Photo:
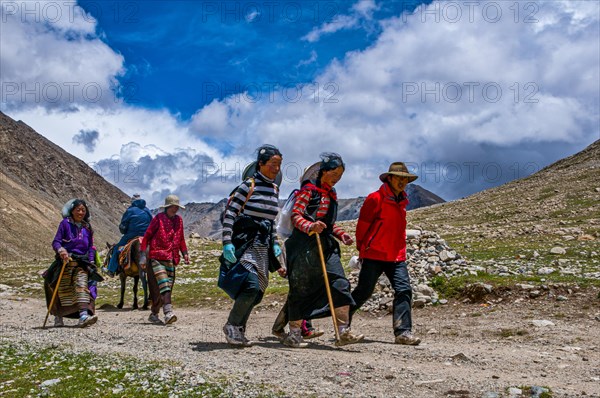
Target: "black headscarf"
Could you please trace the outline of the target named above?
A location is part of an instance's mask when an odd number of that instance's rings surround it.
[[[320,154],[321,162],[318,174],[317,181],[317,186],[320,186],[321,178],[324,171],[328,171],[333,170],[341,166],[345,171],[345,164],[342,158],[339,154],[331,152],[325,152]]]
[[[266,144],[257,149],[257,166],[259,167],[263,165],[269,161],[273,156],[278,156],[282,157],[282,155],[278,148],[272,145]]]

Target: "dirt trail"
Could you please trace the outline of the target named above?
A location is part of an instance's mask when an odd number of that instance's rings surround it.
[[[247,335],[258,342],[254,347],[243,349],[230,348],[225,344],[221,329],[227,315],[227,310],[195,309],[177,309],[179,322],[166,327],[147,324],[148,311],[98,310],[99,322],[88,329],[74,328],[76,320],[66,320],[67,327],[40,329],[45,313],[41,300],[0,298],[0,338],[28,341],[46,345],[63,342],[74,337],[84,342],[84,349],[102,353],[123,353],[148,360],[166,357],[185,364],[185,369],[202,372],[209,376],[226,376],[235,380],[249,380],[274,386],[290,396],[399,397],[480,397],[489,392],[508,397],[507,388],[515,386],[546,386],[551,388],[554,397],[600,396],[600,322],[596,318],[600,313],[596,290],[572,294],[567,301],[536,300],[493,306],[454,303],[414,311],[415,330],[425,341],[418,347],[392,345],[391,317],[356,316],[353,329],[366,335],[366,343],[336,349],[333,344],[333,331],[327,319],[316,321],[316,325],[330,332],[305,349],[293,349],[282,346],[270,333],[270,327],[278,309],[266,304],[251,316]],[[535,327],[531,320],[551,320],[554,326]],[[172,337],[168,343],[159,342],[164,335]]]

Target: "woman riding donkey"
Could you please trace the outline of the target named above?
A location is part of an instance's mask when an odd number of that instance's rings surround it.
[[[140,237],[144,235],[152,219],[152,215],[150,211],[146,206],[146,201],[137,194],[133,195],[131,204],[122,216],[119,226],[119,230],[123,235],[119,242],[114,247],[109,263],[107,272],[110,277],[114,277],[117,273],[119,265],[119,254],[121,250],[127,243],[133,239]]]
[[[124,296],[127,276],[134,279],[133,291],[134,295],[133,309],[138,309],[137,299],[138,283],[141,278],[144,295],[143,309],[147,309],[148,302],[147,283],[147,279],[144,271],[139,266],[140,245],[141,238],[145,233],[152,219],[152,215],[150,211],[146,206],[146,201],[137,194],[133,195],[130,207],[124,212],[119,225],[119,230],[123,235],[120,241],[112,247],[109,246],[109,255],[107,256],[108,266],[107,272],[109,276],[114,277],[116,273],[120,276],[121,286],[121,295],[117,308],[123,308],[124,302]]]
[[[318,166],[318,173],[316,179],[302,183],[302,187],[297,196],[292,213],[293,233],[286,242],[287,264],[289,280],[288,310],[290,333],[282,341],[284,345],[297,348],[307,346],[302,337],[302,320],[325,317],[331,314],[327,293],[330,289],[340,339],[335,342],[339,346],[360,342],[364,339],[364,335],[356,335],[351,332],[349,325],[349,308],[355,304],[350,292],[350,284],[345,275],[341,261],[340,247],[335,238],[340,240],[346,245],[351,245],[353,241],[352,237],[335,224],[337,215],[337,196],[334,187],[344,173],[345,165],[339,155],[332,153],[322,153],[321,157],[322,161],[312,166]],[[323,254],[329,287],[326,287],[319,254]],[[318,237],[322,242],[322,250],[318,242]],[[317,233],[321,236],[311,236]]]
[[[234,191],[224,213],[222,238],[223,244],[223,254],[220,259],[222,263],[219,284],[235,301],[223,330],[228,344],[238,346],[249,346],[253,343],[245,337],[246,325],[253,308],[261,301],[268,284],[268,272],[277,270],[281,276],[285,276],[285,268],[281,267],[277,258],[281,253],[274,226],[274,221],[278,213],[278,197],[279,189],[275,180],[279,175],[282,159],[281,153],[275,146],[265,145],[257,149],[256,171],[240,185]]]
[[[62,214],[64,218],[59,225],[52,246],[56,254],[56,259],[44,274],[45,282],[44,286],[48,305],[51,314],[55,315],[54,326],[59,327],[64,326],[63,317],[79,317],[79,327],[85,327],[93,324],[98,320],[95,314],[95,300],[97,296],[96,282],[104,280],[97,272],[95,264],[95,251],[93,247],[93,230],[89,221],[90,213],[86,202],[81,199],[73,199],[64,206]],[[51,304],[56,288],[58,297]]]

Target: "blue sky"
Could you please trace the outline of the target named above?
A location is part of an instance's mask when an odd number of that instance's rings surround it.
[[[337,188],[341,197],[364,196],[379,186],[378,176],[393,161],[405,161],[420,178],[417,183],[450,201],[525,176],[578,151],[600,138],[600,3],[595,1],[524,1],[430,2],[359,0],[351,1],[227,1],[87,1],[59,2],[49,0],[28,2],[2,1],[0,8],[0,109],[13,118],[23,120],[47,138],[84,161],[128,194],[139,192],[155,207],[170,193],[178,193],[183,202],[220,200],[238,183],[243,167],[254,159],[253,149],[266,142],[279,146],[284,155],[283,196],[296,186],[300,170],[316,161],[320,152],[333,151],[342,154],[348,167]]]
[[[151,108],[165,108],[188,119],[197,110],[215,99],[220,100],[234,92],[266,90],[275,85],[294,85],[309,82],[335,59],[342,59],[348,51],[361,50],[373,43],[382,29],[375,21],[399,14],[406,9],[413,9],[417,5],[404,1],[389,1],[373,8],[371,20],[357,21],[364,26],[359,29],[344,29],[334,34],[336,40],[310,41],[302,38],[316,26],[330,22],[338,15],[352,15],[354,3],[350,1],[289,1],[285,2],[227,1],[193,1],[109,2],[83,1],[79,4],[96,19],[108,45],[125,57],[126,74],[118,79],[127,89],[124,97],[128,102]]]

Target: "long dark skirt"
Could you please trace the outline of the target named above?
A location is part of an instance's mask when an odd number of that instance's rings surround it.
[[[324,318],[331,315],[329,307],[318,247],[315,235],[310,236],[295,229],[290,238],[286,241],[287,265],[289,280],[289,288],[288,302],[289,320],[294,321],[304,319]],[[339,307],[355,304],[350,291],[350,285],[345,275],[340,257],[340,246],[331,234],[322,233],[321,238],[326,266],[334,307]]]

